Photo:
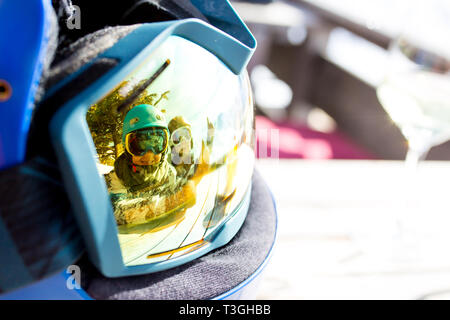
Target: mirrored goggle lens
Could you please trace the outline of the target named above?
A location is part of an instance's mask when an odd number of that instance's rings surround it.
[[[208,243],[242,204],[248,192],[253,170],[254,153],[252,143],[253,111],[247,74],[235,75],[215,56],[208,51],[189,41],[177,36],[170,36],[115,87],[108,95],[91,106],[86,116],[98,156],[98,170],[104,176],[118,228],[118,237],[124,264],[130,266],[147,264],[173,259],[196,250]],[[129,131],[132,126],[155,123],[168,128],[166,142],[158,130]],[[149,153],[138,162],[129,153],[143,156],[147,150],[153,151],[153,156]],[[126,135],[126,145],[121,145],[124,130],[132,134]],[[160,153],[165,147],[167,152]]]
[[[164,129],[154,128],[150,128],[148,129],[144,129],[128,134],[126,138],[127,150],[130,154],[137,156],[143,156],[150,151],[156,155],[163,153],[167,149],[168,143],[167,133]]]

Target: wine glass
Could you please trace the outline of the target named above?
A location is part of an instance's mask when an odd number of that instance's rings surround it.
[[[392,120],[398,127],[407,141],[408,149],[405,164],[407,171],[407,178],[404,182],[404,190],[407,203],[404,209],[397,213],[396,222],[396,230],[391,247],[393,251],[393,257],[399,260],[424,259],[423,253],[428,249],[423,250],[424,245],[435,246],[437,242],[426,242],[430,239],[422,239],[420,232],[421,226],[417,224],[410,229],[413,214],[424,215],[423,209],[417,207],[417,201],[423,200],[418,190],[417,171],[419,162],[425,159],[430,149],[435,146],[450,140],[450,43],[450,20],[443,24],[435,24],[435,28],[419,29],[423,32],[414,32],[414,21],[420,25],[425,19],[417,20],[418,15],[412,15],[406,25],[406,30],[393,41],[389,49],[389,60],[385,80],[377,87],[377,94],[379,101]],[[439,6],[445,3],[441,1],[431,1],[427,9],[432,8],[437,20],[445,17],[446,11],[439,11]],[[433,21],[427,20],[431,25]],[[446,34],[447,38],[441,36]]]

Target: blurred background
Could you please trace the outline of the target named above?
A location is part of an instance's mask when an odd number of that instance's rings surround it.
[[[297,138],[303,138],[307,146],[290,151],[281,147],[279,155],[283,158],[327,159],[387,159],[404,160],[407,148],[403,136],[384,111],[376,96],[376,89],[385,75],[388,64],[388,48],[395,37],[407,28],[416,28],[416,38],[426,36],[429,31],[433,32],[433,15],[426,16],[427,22],[405,26],[408,21],[404,16],[414,9],[414,1],[394,0],[343,0],[339,1],[325,0],[265,1],[261,0],[250,2],[233,1],[233,5],[246,22],[258,41],[258,49],[249,66],[258,113],[276,123],[277,127],[298,130]],[[434,160],[450,160],[450,142],[433,148],[427,159]],[[260,127],[274,125],[262,118]],[[448,20],[450,20],[449,6],[441,5],[446,11]],[[423,30],[422,24],[431,24],[427,30]],[[426,5],[434,1],[421,1]],[[281,130],[280,134],[284,137],[285,131]]]
[[[278,206],[279,220],[278,240],[271,263],[267,266],[258,299],[412,299],[445,298],[450,287],[450,264],[447,260],[448,253],[441,248],[434,254],[439,259],[413,260],[391,263],[365,252],[385,253],[392,249],[380,234],[388,233],[400,211],[404,213],[405,197],[419,200],[412,205],[421,212],[418,226],[433,221],[427,228],[430,233],[442,232],[446,234],[450,224],[445,215],[450,209],[447,192],[450,175],[450,145],[448,131],[432,148],[411,178],[411,171],[406,171],[404,161],[409,147],[405,136],[382,106],[377,96],[377,90],[398,62],[392,58],[393,49],[400,36],[407,34],[408,41],[417,46],[412,60],[417,63],[424,51],[424,63],[432,55],[434,71],[448,78],[450,35],[450,5],[449,1],[362,0],[305,0],[231,1],[258,41],[258,48],[248,68],[253,88],[256,108],[257,168],[268,182]],[[450,100],[450,87],[445,83],[439,92]],[[443,103],[438,118],[447,119]],[[434,86],[430,90],[422,89],[434,99]],[[433,217],[433,213],[439,213],[439,219]],[[407,185],[415,185],[413,191]]]

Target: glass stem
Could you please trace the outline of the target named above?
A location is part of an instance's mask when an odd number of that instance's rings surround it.
[[[416,174],[417,172],[418,165],[420,161],[425,160],[429,150],[428,148],[420,149],[412,149],[410,148],[407,153],[406,158],[406,165],[409,174]]]
[[[399,237],[404,239],[406,238],[405,229],[405,222],[408,216],[414,213],[415,207],[417,203],[417,199],[418,177],[418,166],[420,162],[425,159],[430,149],[429,146],[424,145],[419,148],[417,146],[412,149],[411,144],[406,156],[405,167],[406,182],[405,193],[405,205],[404,209],[399,212],[396,219],[397,233]]]

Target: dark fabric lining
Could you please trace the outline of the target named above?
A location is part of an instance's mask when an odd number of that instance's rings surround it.
[[[191,4],[189,0],[123,0],[119,1],[101,0],[53,0],[52,2],[55,9],[58,14],[60,30],[59,33],[58,52],[72,43],[89,34],[108,27],[129,25],[141,23],[173,20],[194,17],[207,21],[205,17]],[[67,27],[67,22],[72,19],[72,15],[76,16],[78,13],[80,17],[81,29],[71,29]],[[75,10],[79,8],[79,13]]]
[[[203,299],[210,299],[218,296],[234,288],[250,277],[261,265],[266,258],[273,245],[276,228],[276,212],[271,194],[265,182],[257,171],[254,173],[250,208],[245,222],[241,229],[229,244],[189,263],[169,270],[147,275],[114,279],[103,277],[85,257],[79,261],[82,273],[82,288],[94,299],[128,300]]]
[[[57,169],[42,159],[36,158],[19,166],[0,172],[0,216],[7,227],[11,237],[14,241],[23,260],[31,275],[37,280],[44,276],[63,269],[67,264],[73,263],[83,251],[83,245],[80,233],[76,224]],[[61,255],[65,255],[65,260],[57,257]]]
[[[139,25],[108,27],[95,32],[79,39],[66,47],[59,50],[58,53],[53,62],[51,70],[49,72],[46,87],[50,88],[66,77],[80,69],[84,65],[88,63],[93,59],[114,45],[119,40],[127,35],[138,27]]]
[[[133,30],[141,23],[181,19],[193,17],[208,21],[206,17],[187,0],[126,0],[114,2],[107,0],[51,0],[55,13],[51,16],[51,26],[48,37],[49,43],[40,84],[36,98],[36,103],[40,102],[46,90],[65,77],[69,75],[110,47],[117,41]],[[76,15],[76,8],[79,8],[79,15],[81,23],[81,29],[70,29],[66,23]]]

